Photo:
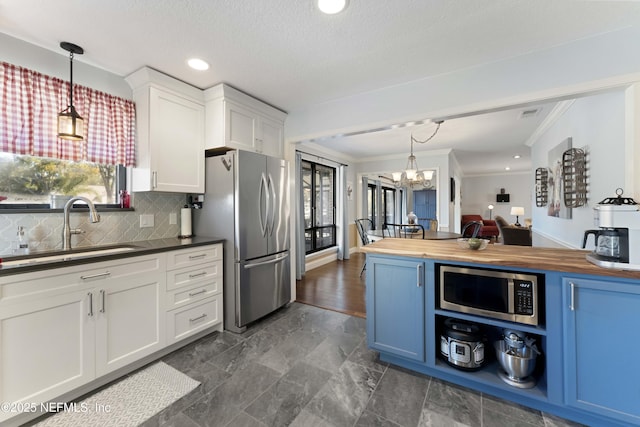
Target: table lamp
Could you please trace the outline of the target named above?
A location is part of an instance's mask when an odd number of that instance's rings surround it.
[[[519,224],[519,217],[520,215],[524,215],[525,211],[524,212],[524,207],[514,207],[516,206],[512,207],[511,208],[510,214],[516,216],[516,221],[514,225],[519,226],[522,224]]]

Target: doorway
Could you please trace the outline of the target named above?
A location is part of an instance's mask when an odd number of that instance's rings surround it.
[[[426,231],[431,229],[431,220],[436,219],[437,217],[437,205],[436,207],[437,199],[436,189],[427,189],[421,190],[413,191],[413,211],[417,217],[418,224],[422,225]]]

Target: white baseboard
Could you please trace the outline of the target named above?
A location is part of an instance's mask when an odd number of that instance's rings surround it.
[[[561,248],[577,249],[576,247],[565,242],[561,241],[557,239],[552,236],[539,232],[534,229],[532,232],[532,240],[533,246],[538,247]]]
[[[337,248],[332,248],[305,257],[305,271],[309,271],[313,269],[337,260]]]

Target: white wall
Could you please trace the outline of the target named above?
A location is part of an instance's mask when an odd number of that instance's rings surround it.
[[[640,79],[640,56],[632,53],[637,51],[637,42],[640,38],[640,26],[634,26],[575,41],[552,48],[445,74],[380,89],[315,105],[289,112],[285,133],[287,141],[298,141],[324,136],[375,128],[392,124],[434,117],[441,117],[491,108],[512,106],[519,103],[547,101],[552,98],[569,98],[603,88],[630,84]]]
[[[69,54],[61,48],[59,54],[0,33],[0,46],[2,46],[2,56],[0,60],[15,65],[20,66],[62,79],[67,81],[70,77],[69,60]],[[132,99],[132,90],[123,77],[84,63],[82,55],[75,55],[73,64],[74,78],[75,83],[127,99]]]
[[[492,219],[495,219],[496,215],[502,216],[508,222],[513,223],[517,219],[509,214],[512,206],[525,207],[525,215],[520,217],[520,224],[524,218],[532,217],[532,191],[533,173],[527,173],[517,173],[476,176],[465,176],[462,181],[462,187],[461,202],[462,214],[480,214],[485,220],[489,218],[488,204],[494,205]],[[505,193],[510,194],[510,203],[496,203],[496,194],[500,193],[501,188],[505,188]]]
[[[548,216],[546,207],[535,207],[535,202],[531,203],[533,214],[533,226],[535,231],[540,233],[545,237],[563,245],[577,248],[581,246],[584,230],[594,228],[592,207],[604,198],[614,196],[616,188],[625,186],[625,174],[633,171],[625,171],[625,91],[616,91],[608,93],[577,99],[569,108],[534,144],[531,151],[533,169],[548,165],[548,151],[568,137],[572,138],[573,147],[586,149],[588,155],[589,194],[588,206],[572,209],[572,220]]]

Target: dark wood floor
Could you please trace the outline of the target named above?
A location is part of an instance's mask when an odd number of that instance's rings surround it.
[[[360,253],[350,254],[350,260],[335,261],[306,272],[304,278],[296,283],[297,294],[296,301],[307,304],[340,312],[359,317],[366,318],[365,299],[365,282],[366,270],[360,278],[360,272],[366,256]]]

